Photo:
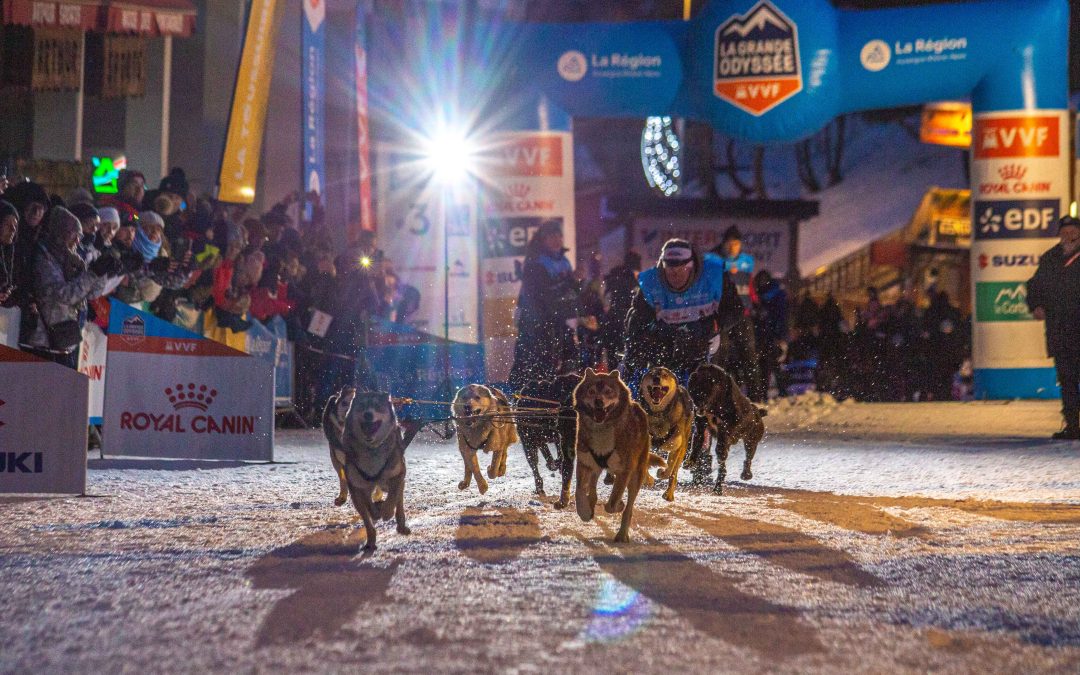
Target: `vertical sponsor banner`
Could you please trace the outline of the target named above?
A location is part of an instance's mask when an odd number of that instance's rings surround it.
[[[1051,397],[1058,395],[1052,363],[1045,351],[1044,324],[1035,320],[1026,307],[1026,282],[1034,273],[1040,255],[1056,243],[1056,220],[1068,210],[1070,172],[1069,115],[1066,110],[975,112],[972,136],[972,231],[971,272],[974,288],[973,346],[976,398]]]
[[[273,366],[274,370],[274,399],[275,407],[290,406],[293,401],[292,345],[288,343],[286,323],[281,316],[275,316],[265,324],[252,319],[252,326],[246,333],[246,350],[249,355],[259,358]]]
[[[276,36],[280,15],[280,6],[276,0],[253,0],[249,12],[247,28],[233,95],[233,100],[218,184],[218,199],[226,202],[250,204],[254,201],[268,95],[272,77]]]
[[[326,6],[325,0],[303,0],[301,24],[303,102],[302,130],[303,138],[302,184],[306,193],[314,192],[321,195],[325,181],[325,31]]]
[[[485,356],[488,378],[495,382],[506,381],[513,362],[513,351],[516,338],[515,309],[520,286],[521,268],[527,242],[543,221],[553,219],[561,222],[569,258],[573,263],[576,254],[575,243],[573,152],[572,134],[568,132],[508,132],[495,137],[489,156],[482,157],[485,191],[482,196],[481,276]]]
[[[441,186],[415,170],[415,158],[401,154],[389,145],[379,145],[377,155],[382,179],[378,183],[380,194],[377,203],[378,241],[401,284],[411,286],[420,292],[420,307],[408,320],[408,326],[425,333],[443,338],[447,304],[447,271],[449,292],[449,340],[472,344],[479,343],[479,295],[476,202],[476,185],[471,181],[453,186]]]
[[[86,484],[88,387],[86,377],[75,371],[0,344],[0,493],[40,493],[83,494]]]
[[[354,51],[357,126],[358,139],[359,222],[350,226],[349,241],[354,241],[358,235],[356,225],[361,230],[375,230],[372,211],[371,170],[368,111],[366,31],[366,2],[362,1],[357,3]]]
[[[18,342],[20,323],[20,311],[18,307],[4,308],[0,306],[0,345],[16,348],[18,347]]]
[[[107,359],[107,336],[96,323],[88,322],[83,329],[83,340],[80,346],[78,366],[79,372],[87,376],[89,383],[89,424],[102,424],[105,386],[105,371]]]
[[[272,461],[273,457],[273,364],[233,349],[112,300],[108,336],[108,374],[106,380],[103,437],[107,454],[159,457]]]

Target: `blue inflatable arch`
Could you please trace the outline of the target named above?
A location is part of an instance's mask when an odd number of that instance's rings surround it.
[[[725,134],[754,142],[791,142],[812,134],[842,113],[969,97],[973,107],[972,182],[974,353],[977,397],[996,398],[1057,396],[1055,375],[1044,349],[1043,326],[1026,311],[1024,275],[1010,268],[980,268],[979,257],[1000,254],[1041,254],[1055,242],[1053,223],[1070,203],[1070,119],[1067,100],[1068,10],[1067,0],[1005,0],[870,11],[839,11],[824,0],[713,0],[690,22],[528,25],[522,28],[520,75],[573,116],[643,116],[667,114],[708,121]]]

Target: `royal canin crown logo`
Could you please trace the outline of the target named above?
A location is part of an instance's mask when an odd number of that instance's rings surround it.
[[[518,183],[514,183],[507,186],[505,189],[506,194],[513,198],[519,199],[523,199],[527,197],[531,190],[531,187],[525,184]]]
[[[997,172],[1002,180],[1018,180],[1023,179],[1027,172],[1027,168],[1025,166],[1017,164],[1010,164],[999,168]]]
[[[193,408],[205,412],[213,402],[218,393],[216,389],[209,388],[205,385],[197,385],[193,382],[186,385],[179,384],[175,387],[166,388],[164,392],[172,406],[177,411],[187,408]]]

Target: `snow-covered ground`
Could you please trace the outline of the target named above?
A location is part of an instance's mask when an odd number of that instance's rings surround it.
[[[655,489],[642,491],[630,545],[611,545],[617,518],[602,513],[590,524],[536,496],[520,447],[512,448],[506,477],[493,481],[486,496],[456,490],[461,464],[455,445],[420,439],[410,447],[406,506],[413,535],[404,537],[381,525],[377,553],[360,555],[364,536],[353,511],[330,505],[337,489],[320,432],[286,432],[278,435],[277,464],[119,459],[92,460],[88,498],[0,498],[0,629],[6,637],[0,656],[2,672],[177,672],[206,671],[551,672],[1078,672],[1080,658],[1080,445],[1042,440],[1057,427],[1055,403],[848,405],[809,397],[773,405],[767,418],[770,432],[755,461],[753,481],[732,481],[724,497],[683,485],[672,506]],[[729,458],[729,476],[737,477],[743,456],[740,448]]]

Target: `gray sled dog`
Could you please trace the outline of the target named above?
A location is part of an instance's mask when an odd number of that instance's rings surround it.
[[[703,419],[716,443],[715,450],[719,466],[714,491],[721,495],[726,474],[726,463],[731,445],[742,439],[745,451],[745,458],[741,475],[742,480],[749,480],[753,477],[751,466],[757,447],[764,435],[763,410],[751,402],[743,393],[731,375],[718,366],[711,364],[702,364],[691,375],[688,389],[696,407],[696,414]],[[710,463],[707,442],[695,438],[695,447],[690,462],[693,466],[698,461],[707,473]]]
[[[458,485],[459,490],[466,490],[474,476],[481,496],[487,491],[488,485],[480,470],[477,454],[481,450],[492,455],[487,472],[489,478],[493,479],[505,475],[508,447],[518,440],[511,407],[505,394],[497,389],[478,384],[468,384],[457,391],[451,407],[457,434],[458,446],[464,465],[464,478]]]
[[[345,456],[344,469],[351,498],[364,523],[367,537],[366,550],[376,550],[375,521],[396,518],[397,532],[408,535],[412,532],[406,523],[403,502],[406,468],[404,453],[407,443],[405,430],[398,422],[389,393],[361,391],[356,393],[346,416],[342,436],[342,445]],[[375,489],[385,490],[387,497],[383,502],[372,502]]]
[[[619,373],[599,374],[587,367],[584,376],[574,392],[574,408],[578,415],[578,429],[576,446],[577,474],[575,497],[579,517],[586,523],[593,518],[597,499],[597,484],[601,470],[607,470],[614,478],[612,492],[605,506],[607,513],[622,513],[620,527],[615,537],[614,542],[628,542],[634,505],[640,488],[647,478],[650,465],[664,466],[665,460],[651,453],[647,415],[641,406],[632,399],[630,390],[622,381]]]
[[[348,483],[345,473],[345,452],[342,442],[342,438],[346,416],[356,394],[356,388],[351,386],[345,386],[336,394],[330,397],[322,415],[322,427],[330,448],[330,457],[332,465],[339,482],[339,493],[334,502],[334,506],[343,506],[348,499]],[[372,499],[377,502],[382,501],[385,497],[381,490],[376,486]]]
[[[674,373],[666,367],[653,367],[643,376],[639,389],[640,401],[648,417],[648,426],[653,449],[667,452],[667,466],[657,472],[656,480],[669,479],[669,484],[662,498],[673,502],[679,470],[685,458],[691,439],[694,420],[694,406],[687,389],[679,384]]]

